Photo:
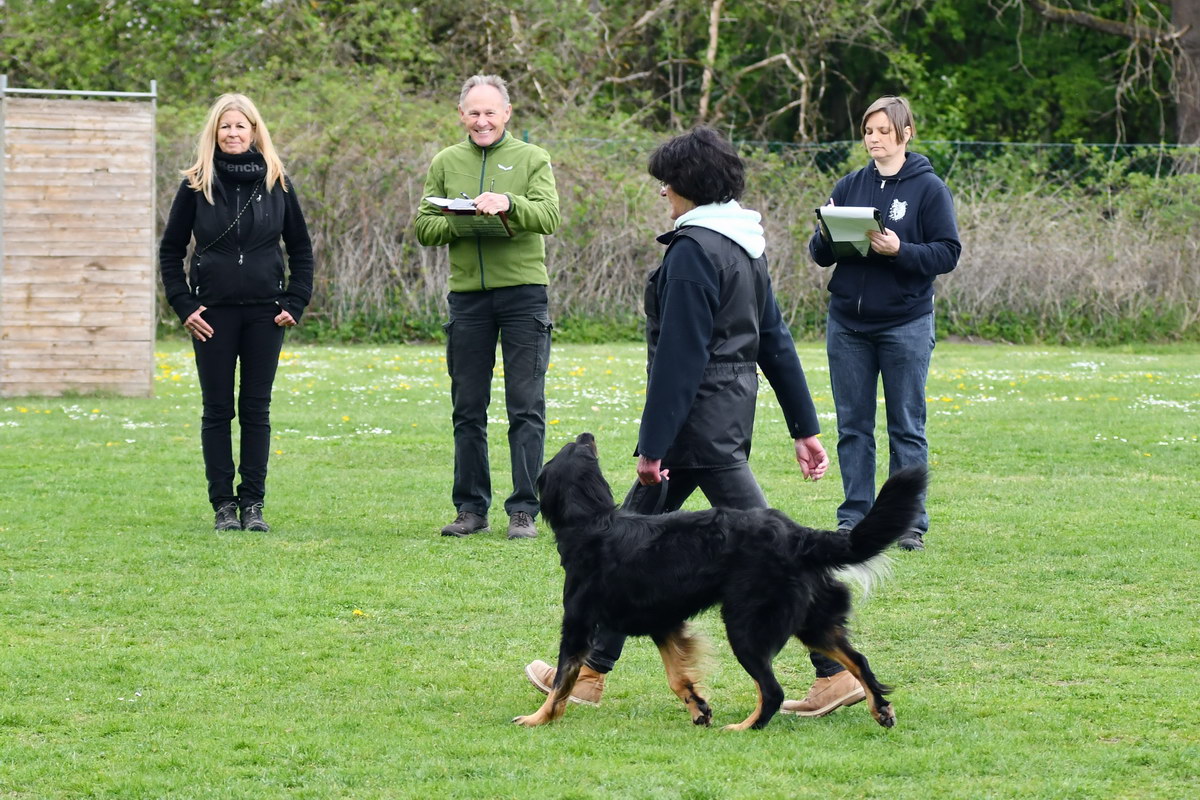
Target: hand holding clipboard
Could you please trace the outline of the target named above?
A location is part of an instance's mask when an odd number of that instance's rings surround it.
[[[854,255],[865,256],[877,241],[868,234],[874,233],[886,238],[888,233],[882,223],[880,212],[876,208],[849,206],[840,207],[829,205],[815,209],[816,214],[823,230],[827,235],[836,255],[841,257]]]

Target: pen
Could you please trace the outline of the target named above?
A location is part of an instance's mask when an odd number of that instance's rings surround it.
[[[489,186],[489,191],[494,191],[495,178],[494,180],[494,177],[491,181],[490,188]]]
[[[461,197],[471,200],[472,198],[464,192],[460,192]]]

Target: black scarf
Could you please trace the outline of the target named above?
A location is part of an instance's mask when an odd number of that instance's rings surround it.
[[[267,171],[265,160],[261,152],[250,150],[240,154],[226,154],[218,148],[214,152],[214,170],[217,177],[222,180],[240,183],[250,183],[265,179]]]

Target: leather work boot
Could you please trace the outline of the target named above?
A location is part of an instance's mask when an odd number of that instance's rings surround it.
[[[537,536],[537,530],[532,517],[529,513],[522,511],[516,511],[510,515],[510,521],[507,532],[507,539],[520,539],[533,538]]]
[[[897,542],[897,546],[902,550],[915,551],[924,550],[923,538],[923,534],[920,530],[912,529],[905,533]]]
[[[865,699],[865,692],[860,684],[849,671],[841,671],[830,677],[817,678],[803,701],[785,700],[780,707],[780,713],[794,714],[803,717],[819,717],[827,715],[839,707],[852,705]]]
[[[606,676],[595,671],[585,665],[581,669],[572,693],[568,699],[572,703],[594,706],[599,706]],[[548,695],[552,688],[556,671],[554,667],[540,660],[535,660],[526,666],[525,673],[529,681],[541,692]]]
[[[264,520],[262,515],[263,503],[259,502],[242,507],[241,512],[241,525],[243,530],[250,531],[265,532],[269,531],[269,526]]]
[[[238,507],[236,502],[230,501],[221,504],[215,511],[215,517],[214,528],[218,531],[242,530],[242,524],[238,518]]]
[[[441,529],[441,534],[445,536],[464,537],[475,532],[488,530],[488,522],[486,518],[473,512],[467,511],[459,511],[454,521]]]

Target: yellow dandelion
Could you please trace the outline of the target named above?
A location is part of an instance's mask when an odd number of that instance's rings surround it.
[[[548,421],[550,425],[555,425],[559,424],[560,420],[558,419],[553,419]]]
[[[282,455],[283,453],[283,451],[279,449],[278,449],[273,452],[277,455]]]
[[[361,617],[366,616],[365,612],[364,612],[360,609],[355,608],[352,612],[354,616],[358,616]]]
[[[343,415],[342,418],[342,422],[346,422],[350,421],[350,417],[347,415]]]

